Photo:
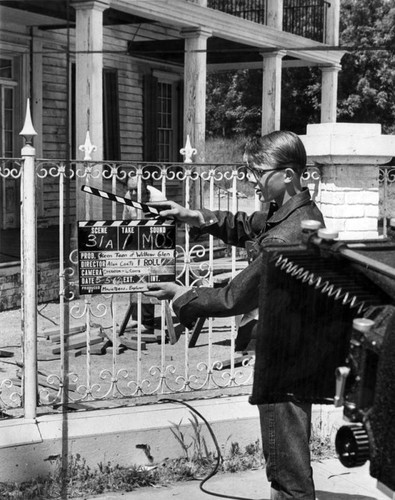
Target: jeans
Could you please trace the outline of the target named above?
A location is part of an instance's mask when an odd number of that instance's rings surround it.
[[[291,499],[306,500],[315,500],[315,493],[310,460],[310,451],[309,444],[311,424],[311,404],[298,404],[290,402],[258,405],[260,417],[263,451],[266,462],[266,472],[268,480],[271,484],[271,500],[287,500]]]

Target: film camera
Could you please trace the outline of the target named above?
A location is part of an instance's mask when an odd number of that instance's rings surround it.
[[[395,307],[391,305],[383,305],[370,308],[362,318],[354,319],[350,343],[350,348],[345,365],[336,369],[337,388],[334,405],[343,406],[344,417],[351,424],[342,426],[337,433],[335,443],[337,453],[340,460],[346,467],[358,467],[370,459],[370,474],[392,491],[395,490],[395,434],[394,430],[395,404]]]
[[[264,306],[259,315],[265,330],[256,340],[256,355],[251,403],[288,398],[315,403],[343,406],[344,419],[349,422],[338,430],[335,443],[339,460],[347,467],[359,466],[370,459],[370,474],[389,490],[395,491],[395,241],[390,238],[373,240],[336,241],[337,235],[325,229],[318,229],[312,220],[302,223],[304,237],[301,245],[269,247],[263,250],[265,267],[260,292]]]
[[[378,293],[376,304],[367,305],[353,320],[347,356],[344,364],[335,369],[336,381],[335,406],[343,406],[343,418],[350,423],[343,426],[338,430],[335,441],[337,454],[342,464],[347,467],[360,466],[370,459],[370,475],[391,491],[395,491],[395,431],[394,427],[395,411],[395,242],[390,237],[386,240],[351,242],[342,244],[334,243],[333,250],[339,259],[347,259],[355,272],[363,274],[371,283],[373,287],[378,288],[383,294]]]

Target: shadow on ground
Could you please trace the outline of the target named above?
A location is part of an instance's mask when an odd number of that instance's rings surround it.
[[[375,500],[377,499],[371,496],[370,496],[354,494],[338,493],[323,491],[318,490],[317,492],[316,490],[316,499],[319,500]]]

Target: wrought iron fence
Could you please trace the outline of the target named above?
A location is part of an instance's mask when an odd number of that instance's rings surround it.
[[[51,301],[39,305],[35,312],[37,325],[34,350],[30,352],[32,339],[20,335],[20,331],[3,334],[8,325],[1,319],[2,338],[15,345],[22,340],[22,345],[14,351],[14,359],[1,359],[0,410],[5,417],[26,414],[27,393],[37,395],[37,411],[56,411],[59,407],[82,408],[94,404],[136,404],[174,393],[189,397],[229,393],[248,393],[252,382],[254,358],[252,353],[241,355],[235,351],[237,318],[205,320],[200,333],[181,327],[172,317],[180,339],[173,346],[169,342],[169,319],[164,303],[153,303],[157,323],[154,332],[145,335],[142,326],[142,308],[147,299],[140,294],[79,295],[78,250],[74,231],[76,223],[74,212],[75,196],[81,183],[91,185],[100,181],[108,191],[124,195],[126,179],[134,175],[138,182],[138,192],[141,197],[143,182],[150,181],[167,197],[174,186],[183,194],[182,203],[190,207],[195,186],[202,190],[202,205],[211,209],[251,212],[259,208],[259,203],[248,190],[240,166],[224,164],[176,164],[43,160],[35,160],[35,180],[48,185],[57,197],[56,215],[58,238],[52,243],[56,248],[56,294]],[[179,226],[178,231],[176,280],[179,284],[220,286],[246,266],[245,256],[234,248],[220,247],[211,235],[197,241],[191,240],[188,230]],[[392,216],[394,169],[380,167],[381,211],[384,236],[388,217]],[[0,165],[0,180],[23,180],[26,159],[3,159]],[[105,219],[116,220],[121,218],[120,205],[103,201]],[[132,302],[136,302],[137,327],[128,329],[120,335]],[[318,190],[319,172],[313,167],[304,175],[304,182],[313,190]],[[22,281],[32,280],[35,288],[39,286],[37,278],[28,274],[27,264],[22,258]],[[95,219],[94,206],[84,200],[84,219]],[[27,319],[20,310],[14,312],[25,328]],[[38,240],[38,252],[51,242]],[[4,279],[6,267],[1,267],[0,278]]]
[[[317,41],[325,42],[326,38],[326,28],[327,10],[330,5],[329,2],[322,0],[284,0],[283,30],[287,32]]]
[[[208,7],[224,12],[261,24],[266,24],[267,0],[208,0]]]
[[[382,226],[382,233],[385,238],[387,235],[388,227],[390,219],[395,217],[395,168],[392,166],[382,167],[379,168],[380,200],[380,222]]]
[[[327,10],[330,5],[329,2],[322,0],[284,0],[283,9],[283,30],[287,32],[305,37],[316,41],[325,42],[326,38],[326,28]],[[261,24],[267,24],[267,0],[208,0],[208,7],[215,9]]]
[[[138,192],[141,197],[143,183],[147,181],[155,185],[166,196],[175,185],[184,195],[183,203],[189,207],[194,186],[202,187],[203,206],[214,209],[254,211],[256,200],[244,194],[244,175],[237,165],[153,164],[122,162],[113,163],[85,161],[35,160],[36,180],[48,185],[58,197],[56,219],[58,226],[57,256],[58,270],[53,278],[58,284],[58,291],[54,301],[40,306],[36,315],[38,338],[36,338],[37,368],[30,366],[30,372],[37,370],[36,387],[30,390],[37,393],[37,411],[55,411],[59,406],[87,405],[91,403],[127,400],[133,404],[165,394],[193,395],[200,391],[218,391],[222,393],[233,389],[238,393],[248,393],[252,378],[253,356],[249,355],[240,360],[235,352],[236,318],[221,320],[206,319],[197,340],[196,332],[181,327],[172,317],[180,339],[175,345],[169,345],[169,323],[164,303],[153,303],[157,323],[155,331],[145,334],[142,327],[142,305],[148,300],[141,294],[79,295],[78,254],[75,238],[75,217],[68,218],[66,213],[74,213],[75,193],[87,196],[79,191],[79,184],[91,185],[100,181],[107,190],[122,195],[125,191],[125,182],[132,175],[138,180]],[[216,281],[226,281],[247,264],[235,249],[218,248],[213,237],[209,236],[196,242],[191,241],[188,230],[181,226],[177,228],[178,243],[176,249],[177,260],[176,281],[187,286],[197,284],[215,285]],[[36,353],[25,356],[26,343],[15,353],[15,357],[2,372],[0,383],[0,410],[7,416],[18,415],[24,411],[27,365]],[[23,175],[23,161],[3,159],[0,170],[1,179],[20,179]],[[137,327],[126,331],[120,337],[120,327],[126,320],[132,301],[137,303]],[[121,219],[120,208],[115,202],[109,207],[107,202],[105,217],[112,220]],[[84,219],[95,219],[94,208],[86,199]],[[38,241],[38,255],[42,247],[50,245],[49,241]],[[18,343],[20,339],[19,332],[9,338]],[[221,250],[223,258],[216,258],[216,250]],[[38,283],[33,279],[32,287],[37,289]],[[69,245],[71,253],[64,253]]]

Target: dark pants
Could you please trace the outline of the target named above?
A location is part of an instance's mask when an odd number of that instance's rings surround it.
[[[311,404],[299,404],[288,402],[280,403],[259,405],[260,419],[262,437],[263,451],[266,462],[266,473],[271,486],[271,500],[288,500],[292,499],[305,500],[315,500],[315,493],[310,460],[310,451],[309,444],[311,424]]]
[[[154,327],[154,318],[155,308],[154,304],[146,303],[141,303],[141,323],[148,327]],[[131,311],[132,319],[137,321],[138,317],[137,308],[137,303],[132,303]]]

